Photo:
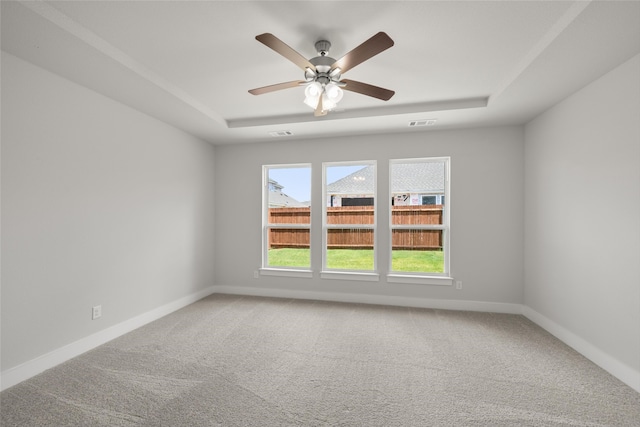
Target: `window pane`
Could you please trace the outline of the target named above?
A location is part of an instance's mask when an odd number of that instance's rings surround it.
[[[372,270],[374,267],[374,230],[370,229],[348,228],[341,229],[331,229],[327,230],[327,254],[326,267],[330,269],[357,270]]]
[[[445,158],[424,159],[390,160],[391,218],[391,271],[398,272],[429,274],[446,274],[448,266],[448,209],[445,205],[445,196],[449,190],[446,177],[449,159]]]
[[[397,229],[392,231],[392,271],[432,273],[444,273],[443,230],[423,230]]]
[[[269,228],[267,263],[267,267],[303,267],[310,268],[310,229],[305,229]]]
[[[391,176],[392,210],[392,224],[396,225],[409,224],[443,224],[443,216],[445,188],[445,163],[441,161],[426,161],[422,162],[400,163],[391,163],[390,172]]]
[[[263,213],[265,232],[263,255],[264,267],[290,267],[310,269],[311,265],[310,252],[310,231],[311,165],[278,165],[278,166],[264,166],[265,187]]]
[[[270,167],[268,170],[268,194],[269,212],[267,220],[269,224],[310,224],[310,213],[311,167]]]
[[[324,226],[338,226],[338,228],[327,228],[325,238],[326,244],[324,256],[324,269],[370,271],[375,269],[374,254],[375,197],[376,185],[376,167],[374,163],[364,163],[347,163],[326,165],[324,170],[325,180],[325,204]]]

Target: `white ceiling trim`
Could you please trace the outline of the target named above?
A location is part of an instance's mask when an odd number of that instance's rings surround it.
[[[362,118],[380,117],[395,115],[472,108],[487,107],[489,97],[479,97],[421,103],[369,108],[346,111],[336,111],[334,114],[318,118],[311,114],[286,115],[226,120],[219,114],[128,55],[98,35],[59,10],[42,0],[18,0],[21,4],[58,27],[134,73],[184,103],[227,128],[242,128],[262,126]]]
[[[21,4],[75,37],[133,72],[179,100],[220,124],[228,127],[227,121],[216,112],[157,74],[132,58],[93,32],[52,6],[46,4],[44,0],[18,0]]]
[[[300,114],[283,116],[261,117],[242,119],[229,120],[227,125],[231,128],[241,128],[258,126],[275,125],[310,122],[317,122],[358,118],[366,118],[419,113],[485,107],[488,105],[488,96],[452,100],[434,101],[430,102],[368,108],[364,109],[357,109],[346,111],[336,110],[332,114],[320,117],[317,117],[312,114]]]

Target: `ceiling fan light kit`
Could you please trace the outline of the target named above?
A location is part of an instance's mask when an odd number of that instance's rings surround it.
[[[385,32],[380,32],[375,35],[336,61],[327,55],[332,44],[325,40],[319,40],[314,44],[319,55],[308,60],[276,37],[269,33],[258,35],[256,39],[295,64],[304,71],[304,80],[286,82],[249,90],[251,94],[258,95],[292,87],[305,86],[305,96],[304,103],[315,110],[314,116],[323,116],[335,108],[344,95],[343,89],[369,96],[386,101],[394,95],[394,91],[351,80],[341,80],[343,73],[394,45],[393,41]]]

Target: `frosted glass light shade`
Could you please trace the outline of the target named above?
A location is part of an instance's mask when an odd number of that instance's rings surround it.
[[[317,107],[319,99],[323,91],[321,84],[317,82],[313,82],[306,87],[305,92],[305,98],[304,103],[310,107],[314,109]]]
[[[333,109],[337,106],[336,102],[331,99],[327,94],[325,90],[325,92],[322,96],[322,106],[324,111],[329,111]]]
[[[313,82],[306,87],[305,92],[305,96],[310,97],[319,97],[323,90],[322,86],[321,84],[317,82]]]
[[[310,107],[316,110],[321,95],[322,97],[322,108],[325,112],[334,109],[343,96],[343,91],[339,86],[334,83],[330,83],[325,86],[316,81],[308,85],[305,90],[305,98],[304,103]]]
[[[343,91],[339,86],[334,83],[329,83],[325,88],[325,92],[327,96],[332,102],[336,104],[342,99],[343,95]]]

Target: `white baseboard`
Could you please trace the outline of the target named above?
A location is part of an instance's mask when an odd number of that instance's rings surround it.
[[[530,320],[547,331],[602,368],[635,390],[640,392],[640,372],[619,361],[613,357],[557,323],[527,306],[523,306],[522,314]]]
[[[83,353],[158,319],[197,301],[215,292],[214,287],[210,287],[179,299],[93,334],[67,345],[0,373],[0,390],[4,390]]]
[[[520,304],[457,300],[447,300],[410,297],[297,290],[228,286],[212,286],[152,310],[108,328],[0,373],[0,390],[4,390],[85,352],[158,319],[214,293],[329,301],[410,307],[517,314],[523,315],[562,341],[635,390],[640,392],[640,372],[624,364],[558,324],[532,309]]]
[[[437,309],[502,313],[515,314],[522,314],[522,308],[521,304],[457,300],[432,299],[400,296],[342,293],[336,293],[316,291],[248,287],[226,286],[214,286],[215,293],[230,294],[299,299],[368,304]]]

